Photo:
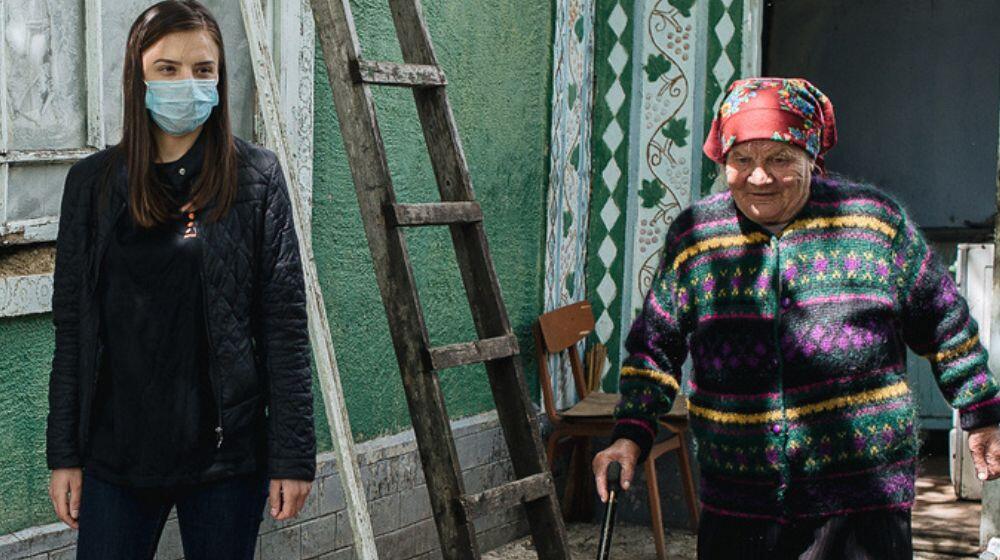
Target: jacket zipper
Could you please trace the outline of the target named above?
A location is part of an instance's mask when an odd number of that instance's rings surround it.
[[[222,417],[222,401],[220,384],[214,373],[215,368],[213,367],[215,351],[210,328],[207,309],[207,300],[204,296],[206,283],[204,273],[204,257],[202,254],[199,265],[199,275],[201,283],[202,297],[202,313],[204,321],[207,341],[210,349],[209,362],[209,374],[210,382],[216,395],[217,413],[217,425],[214,430],[216,435],[217,443],[216,448],[220,450],[224,437],[224,433]],[[205,243],[205,238],[203,237],[201,242]],[[203,227],[200,231],[204,231]]]
[[[98,330],[97,350],[95,356],[94,378],[89,399],[88,414],[86,425],[81,438],[82,443],[81,447],[85,451],[89,443],[90,427],[93,415],[93,409],[101,368],[101,363],[103,352],[103,345],[100,340],[100,335]]]
[[[87,425],[82,438],[84,448],[89,440],[89,428],[93,410],[93,404],[97,389],[101,370],[101,361],[104,351],[103,344],[100,339],[100,309],[94,311],[96,315],[95,323],[96,327],[97,348],[95,353],[94,372],[88,412]],[[93,275],[90,286],[91,296],[97,291],[103,257],[110,242],[114,226],[124,210],[124,204],[116,208],[103,244],[98,247],[93,271],[87,271]]]

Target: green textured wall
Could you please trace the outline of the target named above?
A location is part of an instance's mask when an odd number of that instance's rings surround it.
[[[46,314],[0,320],[0,535],[31,525],[56,521],[48,495],[48,477],[44,457],[45,443],[44,438],[47,410],[48,376],[54,344],[51,316]]]
[[[424,7],[440,63],[449,77],[448,90],[478,197],[484,209],[486,228],[511,321],[519,336],[532,395],[537,392],[530,323],[540,311],[547,175],[548,97],[551,68],[551,6],[536,0],[483,1],[425,0]],[[409,426],[408,413],[347,165],[321,55],[317,50],[314,194],[314,248],[355,438],[362,440],[404,429]],[[47,494],[48,473],[44,460],[44,421],[47,410],[47,380],[53,346],[50,314],[0,320],[0,535],[34,525],[55,522]],[[436,229],[409,233],[409,243],[432,344],[443,344],[473,339],[474,331],[447,232]],[[404,202],[439,200],[409,90],[377,90],[376,103],[399,199]],[[365,55],[369,59],[401,60],[384,0],[351,2]],[[479,366],[446,371],[441,378],[451,416],[457,418],[493,408],[484,370]],[[332,448],[317,390],[317,423],[321,450]]]
[[[449,79],[448,91],[477,194],[485,213],[485,225],[512,324],[519,335],[533,395],[535,390],[530,324],[540,311],[545,215],[545,197],[548,125],[548,84],[551,72],[551,6],[536,0],[515,0],[502,2],[437,0],[423,3],[438,59]],[[365,439],[409,426],[407,408],[345,156],[324,66],[317,62],[313,231],[315,252],[355,436]],[[446,228],[419,228],[406,232],[431,343],[436,345],[473,340],[474,329]],[[410,91],[402,88],[375,89],[375,99],[396,191],[401,202],[440,201]],[[389,14],[381,0],[355,3],[354,13],[364,55],[366,59],[402,61]],[[444,371],[440,377],[452,418],[493,408],[485,371],[477,366]]]

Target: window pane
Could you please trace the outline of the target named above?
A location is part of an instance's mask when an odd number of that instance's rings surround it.
[[[248,49],[239,3],[228,0],[208,0],[203,2],[217,19],[222,30],[228,69],[230,116],[232,120],[234,134],[248,140],[252,140],[253,91],[252,86],[253,78]],[[122,66],[127,35],[133,22],[143,10],[151,4],[148,0],[119,0],[113,3],[103,2],[103,23],[105,118],[108,143],[117,143],[121,139],[122,116]]]
[[[86,67],[82,0],[32,0],[28,2],[9,2],[6,23],[7,74],[5,81],[9,101],[10,127],[10,147],[16,150],[70,148],[84,147],[86,140]]]
[[[38,218],[58,216],[64,182],[70,164],[45,164],[43,165],[12,165],[9,174],[9,187],[7,205],[7,222],[14,222]]]

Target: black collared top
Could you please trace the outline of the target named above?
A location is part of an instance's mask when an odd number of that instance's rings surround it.
[[[201,241],[187,214],[179,213],[205,160],[203,134],[186,154],[174,162],[154,164],[159,179],[172,190],[176,200],[177,219],[147,230],[136,225],[127,210],[117,221],[104,258],[98,288],[101,318],[100,334],[106,348],[99,375],[89,452],[85,461],[87,472],[110,481],[133,486],[158,486],[198,482],[249,469],[254,465],[221,465],[217,462],[215,429],[218,412],[209,371],[209,352],[200,275]]]

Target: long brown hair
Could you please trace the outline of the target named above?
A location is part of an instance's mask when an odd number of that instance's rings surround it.
[[[146,88],[141,55],[164,36],[173,32],[191,30],[204,30],[213,38],[219,51],[218,84],[219,104],[214,107],[200,134],[205,136],[204,165],[192,188],[192,204],[195,210],[203,210],[214,202],[214,207],[206,219],[216,221],[227,213],[235,197],[237,188],[236,161],[237,156],[229,117],[227,68],[222,36],[218,23],[209,11],[197,0],[166,0],[149,7],[133,23],[127,39],[123,69],[123,135],[115,155],[125,158],[129,185],[128,205],[135,222],[145,228],[169,221],[177,212],[165,186],[156,178],[153,167],[155,153],[154,124],[147,112],[145,101]]]

